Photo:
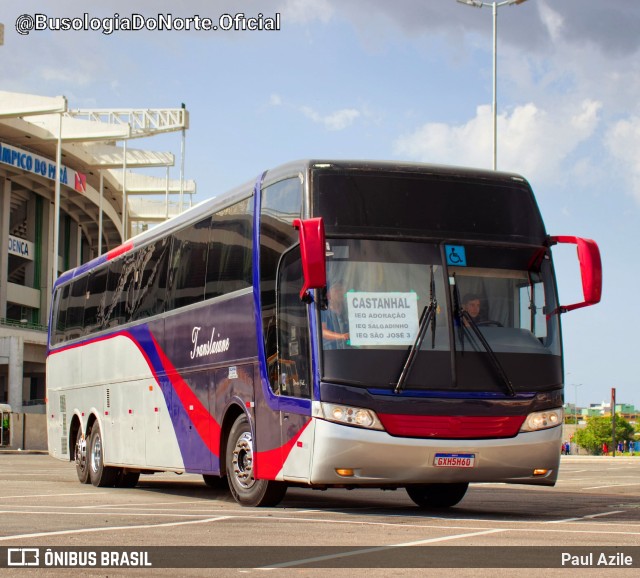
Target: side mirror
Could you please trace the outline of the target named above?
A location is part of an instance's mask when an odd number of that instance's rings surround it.
[[[326,247],[324,226],[322,218],[312,218],[303,220],[297,218],[293,222],[293,226],[299,230],[300,246],[302,264],[303,268],[304,282],[300,295],[301,300],[308,302],[312,301],[309,292],[310,289],[322,289],[326,287]]]
[[[567,312],[579,308],[596,304],[600,301],[602,288],[602,269],[600,253],[597,245],[594,240],[570,236],[555,236],[550,238],[552,243],[564,244],[569,243],[576,244],[581,273],[584,301],[579,303],[558,307],[559,312]]]

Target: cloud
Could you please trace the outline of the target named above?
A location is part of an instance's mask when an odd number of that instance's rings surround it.
[[[504,6],[498,11],[500,41],[532,51],[546,53],[549,49],[549,41],[565,41],[578,46],[587,43],[598,46],[601,51],[613,55],[629,55],[640,49],[640,3],[635,0],[618,0],[614,2],[599,0],[532,0],[516,6]],[[382,16],[405,31],[415,34],[460,30],[470,33],[491,34],[491,9],[485,8],[480,10],[457,4],[452,0],[441,0],[437,2],[425,2],[421,0],[404,0],[398,3],[382,0],[331,0],[331,4],[350,15],[351,20],[358,26],[366,27],[371,20]]]
[[[541,1],[538,5],[538,12],[542,23],[552,40],[556,41],[560,39],[564,28],[565,20],[562,15],[554,10],[545,2]]]
[[[340,131],[345,129],[352,125],[357,119],[369,115],[365,111],[355,108],[342,108],[326,114],[322,114],[312,107],[305,105],[300,106],[288,102],[276,93],[272,93],[269,98],[269,107],[280,107],[300,113],[315,123],[321,125],[326,129],[330,131]]]
[[[619,170],[626,175],[626,179],[629,183],[631,188],[631,193],[640,204],[640,159],[637,152],[640,148],[640,117],[633,116],[626,119],[618,121],[609,128],[605,137],[605,144],[609,153],[612,157]]]
[[[331,2],[327,0],[285,0],[278,8],[286,17],[287,22],[292,23],[308,23],[316,20],[327,23],[334,14],[334,9]]]
[[[545,110],[531,103],[515,107],[511,112],[498,115],[498,169],[517,172],[529,176],[535,175],[538,180],[551,180],[565,169],[564,164],[573,151],[583,142],[592,136],[599,122],[600,102],[585,100],[572,111],[558,109]],[[427,123],[413,132],[398,138],[394,144],[394,153],[400,157],[427,162],[474,166],[488,168],[492,166],[493,135],[491,107],[487,104],[477,107],[475,116],[465,123],[456,125],[441,123]]]
[[[321,115],[309,106],[304,106],[300,109],[307,118],[309,118],[316,123],[322,124],[327,129],[333,131],[343,130],[352,124],[357,119],[363,114],[358,109],[350,108],[341,109],[326,115]]]

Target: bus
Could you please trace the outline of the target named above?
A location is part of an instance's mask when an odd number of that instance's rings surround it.
[[[134,487],[140,475],[167,472],[199,474],[210,487],[229,488],[237,502],[246,506],[274,506],[282,500],[288,487],[405,489],[414,503],[423,508],[448,508],[460,502],[471,483],[554,485],[558,476],[564,399],[560,314],[599,302],[603,277],[598,246],[590,239],[548,235],[529,183],[518,174],[410,163],[307,160],[285,164],[228,193],[203,202],[93,260],[61,275],[54,286],[47,363],[47,408],[49,455],[74,463],[80,482],[103,487]],[[577,246],[584,301],[560,305],[550,248],[560,242]]]

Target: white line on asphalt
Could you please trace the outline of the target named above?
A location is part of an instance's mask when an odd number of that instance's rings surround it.
[[[70,493],[62,494],[58,493],[44,494],[39,494],[31,495],[27,494],[10,496],[0,496],[0,504],[3,500],[12,499],[27,499],[45,497],[54,497],[56,498],[62,496],[72,496],[89,495],[85,492],[80,492],[78,493]],[[109,492],[100,492],[96,493],[90,494],[91,498],[97,495],[102,495],[109,494]]]
[[[155,517],[167,517],[190,518],[211,518],[211,512],[200,514],[195,513],[191,514],[185,513],[151,513],[113,512],[94,511],[90,514],[103,516],[112,516]],[[89,513],[85,511],[41,511],[17,510],[0,510],[0,514],[27,514],[31,515],[80,516],[87,516]]]
[[[106,527],[90,528],[34,533],[0,537],[0,541],[20,540],[34,538],[47,537],[61,535],[77,534],[97,532],[105,532],[117,530],[145,529],[180,526],[195,524],[201,524],[220,521],[228,518],[224,517],[209,518],[202,520],[195,520],[189,521],[147,525]]]
[[[403,527],[415,528],[475,530],[485,530],[487,528],[451,525],[419,524],[402,524],[396,523],[330,519],[322,520],[315,518],[294,518],[279,516],[252,516],[240,515],[230,517],[239,519],[244,517],[251,520],[269,520],[296,522],[311,522],[333,524],[350,524],[355,525]],[[555,522],[543,521],[504,521],[504,523],[517,524],[523,523],[527,528],[513,527],[504,529],[504,530],[521,532],[525,531],[538,532],[566,532],[579,534],[583,533],[590,534],[611,534],[640,535],[640,528],[640,524],[631,524],[627,521],[615,523],[609,522],[603,522],[608,526],[620,526],[626,529],[621,531],[585,530],[562,530],[536,529],[530,527],[532,523],[543,525],[554,523],[560,523],[567,520],[560,520]],[[447,519],[441,518],[440,521],[486,523],[487,520],[475,519],[471,520],[457,519]],[[614,511],[586,516],[583,519],[598,517],[617,513],[621,513],[625,511]],[[636,532],[629,531],[633,525],[639,528]],[[491,519],[490,523],[494,524],[503,521]],[[579,520],[583,518],[575,518]]]
[[[13,509],[6,509],[11,506],[5,505],[0,514],[76,516],[85,516],[89,514],[114,517],[118,516],[137,517],[143,518],[150,517],[207,518],[216,515],[229,514],[225,517],[232,519],[267,520],[278,520],[294,522],[310,522],[334,524],[351,524],[375,526],[421,528],[475,529],[482,530],[487,528],[458,525],[414,524],[405,524],[394,522],[381,522],[361,520],[340,520],[333,517],[325,519],[299,517],[299,514],[317,513],[313,511],[309,512],[301,511],[288,511],[289,516],[280,516],[266,515],[261,512],[241,512],[236,509],[222,509],[215,512],[198,510],[190,511],[181,510],[177,512],[172,509],[139,508],[135,511],[116,511],[112,508],[102,508],[98,505],[90,512],[83,508],[60,506],[38,506],[48,510],[25,510],[23,506],[17,506]],[[587,515],[580,517],[557,520],[490,520],[494,524],[510,524],[515,526],[508,530],[523,531],[515,525],[522,524],[530,528],[532,524],[537,525],[557,524],[601,517],[625,512],[625,510],[618,510]],[[486,519],[423,516],[419,519],[431,522],[481,524],[487,523]],[[623,525],[628,528],[636,526],[640,527],[640,523],[634,524],[628,521],[622,522],[605,522],[610,526]],[[400,518],[405,520],[407,516],[393,515],[385,515],[387,519]],[[343,512],[330,512],[331,515],[341,514],[348,515]],[[367,514],[366,517],[373,517],[373,514]]]
[[[283,521],[292,522],[310,522],[318,524],[343,524],[365,526],[381,526],[402,529],[412,528],[423,529],[452,530],[477,530],[476,535],[495,532],[563,533],[568,534],[609,535],[640,536],[640,529],[636,532],[630,531],[630,526],[628,522],[624,524],[606,524],[621,526],[621,530],[617,531],[604,530],[566,529],[551,530],[548,526],[544,529],[511,527],[499,529],[475,528],[467,526],[412,524],[326,519],[289,517],[281,516],[253,516],[244,514],[212,517],[181,522],[170,522],[158,524],[150,524],[79,529],[0,537],[0,541],[16,540],[24,538],[118,530],[155,528],[205,523],[213,521],[246,519],[255,522],[261,521],[270,522]],[[84,516],[87,512],[54,512],[0,511],[0,514],[44,514],[57,515]],[[147,516],[154,517],[168,516],[181,517],[198,517],[197,515],[179,514],[128,514],[135,516],[143,517]],[[618,512],[607,512],[583,517],[585,521],[589,518],[593,518],[613,514]],[[575,520],[571,519],[556,521],[555,524]],[[101,512],[100,515],[113,515],[117,513],[105,513]],[[473,520],[478,523],[483,520]]]
[[[626,483],[624,484],[613,484],[597,486],[594,486],[582,488],[582,490],[587,490],[598,489],[614,487],[624,487],[634,485],[640,485],[640,483]]]
[[[436,543],[502,532],[507,531],[503,529],[492,529],[484,531],[454,535],[397,544],[370,548],[361,549],[324,556],[320,556],[277,564],[259,568],[257,570],[272,570],[323,561],[334,559],[366,554],[402,547],[408,547]]]
[[[103,504],[93,504],[78,506],[73,506],[78,509],[103,508],[122,508],[126,509],[138,507],[147,509],[148,506],[172,505],[177,508],[181,508],[183,505],[190,504],[202,504],[204,500],[189,500],[191,501],[169,502],[136,503],[130,504],[117,504],[113,503]]]
[[[545,523],[549,524],[556,524],[569,522],[578,521],[611,515],[620,513],[624,513],[624,511],[612,511],[608,512],[605,512],[587,515],[580,517],[571,518],[559,520],[549,521]]]
[[[283,521],[296,522],[311,522],[333,524],[344,524],[374,526],[388,526],[400,528],[411,527],[437,529],[481,530],[486,530],[486,528],[477,528],[466,526],[444,525],[406,524],[344,520],[339,520],[331,519],[321,520],[314,518],[293,518],[278,516],[229,516],[235,519],[246,518],[252,520]],[[635,524],[639,529],[636,533],[629,531],[629,527],[633,525],[626,521],[623,523],[602,523],[611,526],[620,526],[624,529],[619,531],[587,530],[569,530],[565,529],[559,530],[551,530],[547,528],[541,529],[530,528],[531,521],[521,523],[527,524],[526,528],[515,527],[503,529],[506,531],[529,532],[563,532],[579,534],[609,534],[640,535],[640,529],[640,524]],[[478,523],[488,523],[487,520],[466,520],[456,519],[455,522],[466,521]],[[615,512],[590,515],[591,518],[616,513]],[[498,520],[491,520],[490,523],[495,524]],[[548,524],[552,522],[541,522],[541,524]],[[561,520],[554,523],[559,523],[567,520]],[[511,521],[506,523],[520,523]]]
[[[25,472],[9,473],[3,472],[1,477],[22,477],[20,478],[29,477],[42,477],[51,476],[51,473],[45,472],[41,472],[35,473]]]

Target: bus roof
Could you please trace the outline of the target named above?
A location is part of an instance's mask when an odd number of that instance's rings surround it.
[[[226,192],[203,201],[184,212],[128,240],[118,247],[76,268],[63,273],[56,281],[56,286],[83,274],[104,262],[116,258],[134,248],[139,247],[160,238],[167,232],[196,222],[205,216],[240,201],[252,193],[258,178],[265,186],[280,180],[297,175],[307,175],[310,170],[371,171],[409,173],[495,182],[499,183],[512,182],[527,183],[526,179],[517,174],[483,169],[455,166],[392,161],[322,159],[302,159],[286,163],[264,172],[255,179]]]

